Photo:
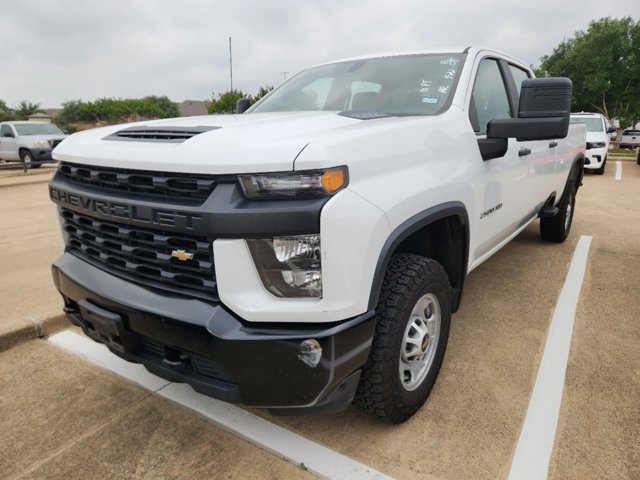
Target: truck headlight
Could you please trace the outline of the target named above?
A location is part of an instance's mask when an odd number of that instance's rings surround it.
[[[296,236],[279,237],[268,239],[248,239],[247,243],[251,254],[264,286],[270,292],[279,297],[322,297],[322,281],[320,235],[302,235]]]
[[[605,142],[587,142],[586,145],[586,149],[603,148],[606,146]]]
[[[37,140],[32,143],[33,148],[34,147],[48,147],[50,146],[48,141],[46,140]]]
[[[327,169],[257,174],[239,175],[238,177],[244,193],[247,198],[275,198],[302,197],[318,197],[334,195],[348,184],[348,170],[346,166]]]

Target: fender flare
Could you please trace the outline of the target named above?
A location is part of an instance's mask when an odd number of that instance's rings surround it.
[[[378,302],[385,273],[391,257],[401,243],[410,236],[426,226],[444,218],[454,216],[459,218],[465,233],[464,237],[462,267],[457,279],[458,288],[452,288],[452,312],[456,311],[460,303],[463,287],[467,272],[469,253],[469,223],[467,210],[462,202],[454,201],[432,207],[417,214],[406,220],[393,230],[383,246],[378,258],[373,278],[368,306],[369,310],[375,309]]]
[[[584,153],[580,152],[582,153],[577,154],[572,163],[572,169],[577,164],[579,164],[580,171],[579,172],[579,178],[576,179],[577,181],[576,191],[582,184],[582,181],[584,177],[584,163],[585,157]],[[567,182],[568,184],[568,180],[567,178]]]

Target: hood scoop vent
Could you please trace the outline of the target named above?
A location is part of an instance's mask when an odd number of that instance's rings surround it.
[[[221,128],[216,126],[173,127],[148,127],[143,126],[139,127],[130,127],[116,132],[108,136],[103,138],[103,140],[118,141],[136,141],[157,142],[180,143],[185,141],[196,135]]]

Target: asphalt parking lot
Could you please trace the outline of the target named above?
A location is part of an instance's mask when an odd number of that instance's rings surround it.
[[[469,275],[461,308],[454,316],[446,358],[436,386],[426,405],[409,422],[396,426],[381,423],[353,408],[329,417],[274,417],[258,409],[242,409],[373,470],[398,479],[489,479],[508,478],[544,352],[548,332],[577,244],[582,236],[592,237],[578,299],[561,402],[548,470],[549,479],[640,479],[640,308],[637,291],[640,286],[640,166],[630,159],[610,160],[604,176],[586,175],[578,196],[571,236],[561,245],[541,242],[536,221],[505,248]],[[51,282],[49,265],[62,249],[55,219],[47,196],[46,173],[17,183],[0,177],[0,198],[4,207],[0,239],[2,317],[0,332],[0,478],[315,478],[307,465],[284,460],[274,449],[265,449],[154,392],[126,380],[54,344],[47,336],[67,326],[60,315],[62,304]]]

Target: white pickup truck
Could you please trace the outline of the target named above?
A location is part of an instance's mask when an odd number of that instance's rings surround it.
[[[53,266],[54,282],[63,296],[68,319],[114,353],[167,379],[190,384],[195,390],[223,400],[267,408],[277,414],[331,413],[352,403],[391,423],[405,421],[425,402],[435,382],[445,353],[452,313],[459,308],[466,276],[539,217],[542,239],[555,242],[565,241],[571,227],[577,190],[583,175],[585,127],[569,124],[571,81],[561,78],[534,79],[529,66],[507,55],[481,47],[367,56],[317,66],[300,72],[242,114],[152,121],[91,130],[71,136],[53,152],[60,165],[49,186],[67,248]]]

